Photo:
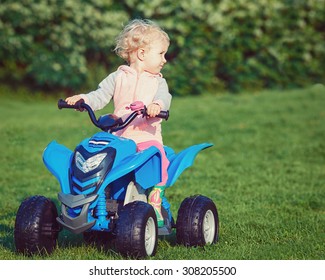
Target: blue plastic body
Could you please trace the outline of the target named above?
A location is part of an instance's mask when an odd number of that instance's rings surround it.
[[[84,140],[72,151],[64,146],[54,141],[49,144],[44,151],[43,156],[44,163],[50,172],[56,177],[60,184],[61,188],[61,192],[59,198],[64,205],[62,209],[74,232],[79,233],[87,229],[110,231],[110,219],[106,219],[108,214],[106,207],[107,190],[109,189],[109,199],[113,201],[123,202],[125,198],[128,185],[132,181],[138,186],[140,186],[144,191],[161,182],[161,155],[159,149],[152,147],[137,153],[135,142],[129,139],[118,137],[106,132],[100,132]],[[165,147],[165,151],[170,163],[168,170],[168,179],[166,187],[173,185],[184,170],[192,165],[197,154],[202,150],[213,145],[208,143],[204,143],[189,147],[177,154],[169,147]],[[73,165],[79,166],[85,164],[93,169],[94,163],[90,161],[93,156],[102,154],[105,153],[111,154],[111,161],[107,160],[105,164],[105,168],[99,169],[90,176],[86,177]],[[163,205],[167,211],[171,220],[170,206],[166,198],[163,198]],[[82,212],[87,217],[82,221],[77,221]],[[105,163],[101,163],[98,168],[99,168]],[[90,157],[86,161],[86,155]],[[78,159],[77,153],[81,154]],[[87,208],[82,204],[87,204]],[[74,174],[74,170],[78,170]]]

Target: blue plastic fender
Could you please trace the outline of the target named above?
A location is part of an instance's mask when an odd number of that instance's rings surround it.
[[[73,152],[64,146],[60,144],[59,145],[56,141],[52,141],[45,149],[43,153],[43,161],[45,165],[52,174],[56,177],[60,184],[62,192],[66,194],[70,193],[69,182],[69,175],[68,175],[71,159]]]
[[[170,162],[168,169],[168,179],[166,185],[168,187],[174,184],[175,182],[184,170],[189,167],[193,165],[194,160],[197,154],[202,150],[210,147],[214,145],[210,143],[203,143],[201,144],[194,145],[189,147],[177,154],[171,155],[171,158],[169,158]]]
[[[143,189],[147,189],[160,182],[161,182],[161,157],[160,150],[153,146],[147,149],[125,158],[116,166],[111,169],[107,176],[103,181],[102,186],[106,186],[110,183],[133,171],[135,172],[135,181],[140,184]]]

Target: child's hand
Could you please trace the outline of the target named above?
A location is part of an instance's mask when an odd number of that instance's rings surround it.
[[[154,117],[160,113],[161,109],[160,105],[156,103],[152,103],[148,105],[147,108],[147,115],[151,116],[149,117]]]
[[[82,99],[83,98],[79,95],[76,95],[69,97],[64,100],[68,103],[67,104],[71,105],[75,105],[76,103]]]

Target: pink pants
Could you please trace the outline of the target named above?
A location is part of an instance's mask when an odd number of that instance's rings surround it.
[[[154,146],[158,148],[161,154],[162,168],[162,181],[156,186],[165,186],[168,178],[168,174],[167,170],[169,165],[169,161],[167,158],[162,144],[157,141],[153,140],[149,141],[143,142],[137,144],[137,151],[142,151],[152,146]]]

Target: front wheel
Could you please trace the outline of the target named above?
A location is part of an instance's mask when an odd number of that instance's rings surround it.
[[[217,208],[212,200],[206,197],[201,195],[196,196],[188,197],[182,203],[178,212],[177,220],[176,225],[176,238],[178,243],[187,246],[203,246],[207,244],[212,244],[218,242],[219,228],[219,224]]]
[[[156,215],[152,206],[142,201],[134,201],[124,206],[118,213],[119,217],[116,224],[116,250],[123,255],[137,258],[141,258],[155,255],[157,247],[158,237],[157,220]]]
[[[16,249],[18,252],[30,255],[36,253],[46,253],[50,254],[56,246],[59,230],[60,232],[60,227],[56,219],[58,216],[55,204],[49,199],[43,196],[33,196],[26,199],[21,203],[16,216],[14,232],[14,237]]]

